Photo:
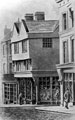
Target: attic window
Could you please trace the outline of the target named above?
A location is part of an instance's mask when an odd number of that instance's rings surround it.
[[[46,48],[52,48],[52,38],[43,38],[43,47]]]
[[[18,22],[19,23],[15,23],[15,26],[18,34],[20,34],[20,23]]]

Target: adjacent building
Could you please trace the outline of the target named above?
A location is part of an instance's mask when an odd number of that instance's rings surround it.
[[[2,41],[2,48],[3,52],[2,61],[3,81],[2,79],[3,95],[3,102],[6,104],[14,103],[15,104],[19,103],[18,98],[19,94],[22,93],[23,101],[24,104],[44,104],[42,103],[56,104],[60,102],[60,96],[59,94],[58,98],[56,97],[57,91],[60,93],[59,90],[58,74],[56,68],[56,64],[59,64],[59,34],[58,36],[59,28],[59,24],[58,20],[45,20],[45,16],[44,12],[36,12],[35,15],[31,14],[26,14],[24,19],[18,19],[18,21],[14,23],[13,30],[13,36],[8,38],[7,39],[7,40]],[[5,48],[5,52],[4,54],[4,50]],[[5,55],[6,52],[6,57]]]
[[[2,39],[1,46],[1,58],[2,56],[1,61],[1,69],[2,67],[1,72],[2,76],[1,79],[2,92],[1,90],[2,94],[2,97],[1,95],[2,101],[2,103],[6,104],[13,103],[17,103],[16,98],[17,95],[16,92],[15,88],[16,90],[15,81],[14,83],[15,79],[13,74],[12,59],[12,54],[11,41],[12,33],[11,29],[10,29],[6,27],[5,26],[4,33],[4,38]]]
[[[57,68],[59,76],[60,85],[61,99],[61,105],[65,104],[64,103],[64,93],[67,87],[68,89],[69,87],[70,92],[72,96],[71,95],[70,102],[73,102],[71,103],[75,104],[75,6],[74,8],[75,2],[72,0],[56,0],[57,4],[58,2],[59,8],[59,31],[60,43],[59,48],[60,46],[60,64],[57,65]]]

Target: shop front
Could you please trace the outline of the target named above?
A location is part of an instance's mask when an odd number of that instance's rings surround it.
[[[22,93],[22,101],[23,99],[22,104],[31,104],[35,103],[35,98],[36,100],[35,96],[36,97],[35,93],[36,94],[35,86],[34,82],[32,78],[17,78],[17,80],[19,84],[19,94]],[[19,96],[19,95],[18,94],[18,96]]]
[[[58,77],[39,77],[39,99],[40,103],[42,103],[47,104],[45,103],[49,104],[54,105],[52,104],[58,105],[60,102],[60,86],[58,81]]]
[[[66,91],[67,87],[70,93],[70,104],[73,105],[75,104],[75,69],[74,68],[69,66],[70,67],[65,68],[65,67],[60,68],[62,67],[58,68],[59,79],[60,83],[60,92],[61,104],[63,107],[64,103],[64,95]]]
[[[6,104],[17,104],[18,102],[18,84],[15,82],[3,82],[2,87],[3,85],[3,103]]]

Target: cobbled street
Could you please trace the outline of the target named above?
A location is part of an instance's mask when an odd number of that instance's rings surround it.
[[[39,110],[35,110],[35,108],[29,109],[28,109],[24,107],[8,107],[4,108],[0,108],[0,120],[69,120],[69,119],[71,116],[71,114],[63,113],[54,112],[46,111]]]

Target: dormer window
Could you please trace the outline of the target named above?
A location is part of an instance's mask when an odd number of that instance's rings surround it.
[[[16,30],[19,36],[20,33],[21,23],[19,21],[15,23],[14,24],[16,28]]]

